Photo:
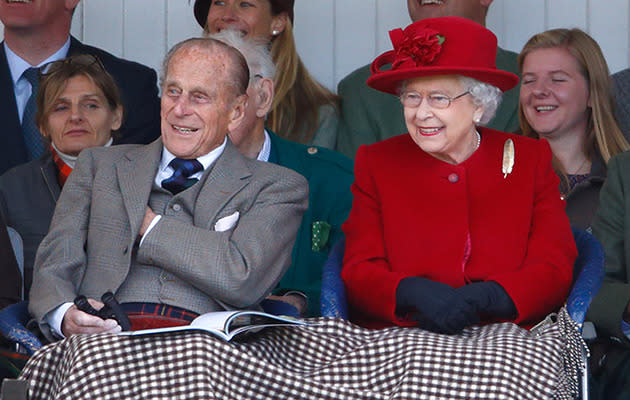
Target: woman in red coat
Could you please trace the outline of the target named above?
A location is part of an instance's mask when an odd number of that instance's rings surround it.
[[[496,37],[482,26],[463,18],[448,17],[419,20],[405,29],[389,32],[395,48],[374,60],[368,85],[375,89],[400,96],[409,133],[360,148],[356,155],[353,209],[343,228],[347,239],[342,276],[346,284],[353,320],[374,327],[393,325],[415,326],[443,333],[455,333],[470,325],[496,320],[510,320],[525,326],[534,324],[561,305],[568,293],[576,250],[551,160],[552,155],[546,140],[538,141],[481,127],[494,116],[502,92],[516,86],[518,77],[495,68]],[[391,63],[391,69],[380,68]]]

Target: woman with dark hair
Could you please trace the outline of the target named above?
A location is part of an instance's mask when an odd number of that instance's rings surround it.
[[[38,246],[48,231],[58,197],[80,151],[89,147],[111,145],[113,132],[121,126],[123,114],[119,91],[113,78],[106,72],[98,59],[90,55],[79,55],[51,63],[40,78],[40,85],[37,97],[37,124],[49,147],[47,152],[40,158],[14,168],[0,176],[0,210],[8,226],[17,230],[24,242],[24,269],[25,297],[30,287],[35,256]]]

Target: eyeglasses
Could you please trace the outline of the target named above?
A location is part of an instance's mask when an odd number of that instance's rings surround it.
[[[449,107],[452,102],[470,93],[471,92],[467,91],[463,93],[454,97],[450,97],[444,94],[436,93],[431,94],[426,97],[429,106],[436,109],[445,109]],[[401,102],[404,107],[415,108],[420,106],[424,97],[421,93],[413,92],[404,92],[400,97]]]
[[[82,55],[71,56],[61,60],[51,62],[45,65],[40,68],[40,78],[54,74],[67,66],[71,66],[77,69],[88,69],[94,66],[105,72],[105,68],[100,59],[94,55],[86,54],[80,54]]]

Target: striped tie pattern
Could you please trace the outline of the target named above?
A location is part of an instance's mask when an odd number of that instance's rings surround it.
[[[188,178],[192,175],[203,170],[203,165],[198,160],[194,159],[189,160],[178,158],[174,158],[168,165],[174,169],[174,171],[170,178],[164,179],[161,183],[162,187],[170,192],[174,195],[190,187],[199,181],[195,178]]]

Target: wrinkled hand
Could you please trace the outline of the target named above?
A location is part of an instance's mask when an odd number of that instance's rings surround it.
[[[67,337],[74,334],[88,334],[108,332],[115,333],[120,332],[122,329],[116,320],[110,319],[104,320],[99,317],[91,315],[80,310],[74,304],[65,313],[61,326],[63,335]],[[102,308],[104,304],[96,300],[90,298],[88,301],[94,308],[98,310]]]
[[[469,326],[479,323],[479,318],[473,306],[465,300],[449,285],[424,278],[416,277],[404,278],[400,283],[396,293],[397,309],[410,311],[412,319],[418,322],[418,326],[424,329],[440,333],[454,334]]]
[[[153,212],[151,208],[147,206],[141,227],[139,232],[140,236],[143,236],[151,223],[153,220],[157,215],[157,214]]]
[[[481,313],[488,314],[494,317],[506,319],[513,317],[516,313],[516,309],[512,300],[502,286],[492,280],[487,282],[477,282],[466,285],[456,289],[457,294],[466,301],[471,304],[477,313]]]

